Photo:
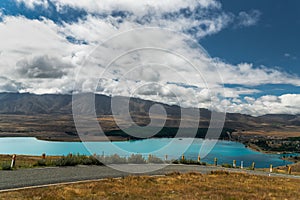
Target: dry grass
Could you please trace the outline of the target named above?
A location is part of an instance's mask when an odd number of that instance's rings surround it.
[[[300,137],[300,133],[297,127],[290,127],[292,128],[288,128],[282,131],[273,131],[275,130],[267,131],[263,130],[257,131],[247,131],[243,132],[243,135],[257,135],[265,137],[267,136],[283,138],[294,137]]]
[[[119,179],[106,179],[101,181],[60,186],[56,186],[4,193],[0,193],[0,199],[77,199],[257,199],[300,199],[300,180],[296,179],[289,179],[250,175],[239,173],[232,173],[216,172],[209,175],[202,175],[198,173],[191,173],[187,174],[173,173],[166,176],[156,177],[143,176],[137,177],[131,176]]]
[[[295,163],[289,166],[291,166],[291,168],[292,174],[296,175],[300,175],[300,162],[296,162],[298,163]],[[285,166],[282,166],[275,168],[274,172],[283,173],[287,173],[288,169],[289,168]]]
[[[279,167],[274,167],[273,169],[273,173],[284,174],[288,174],[288,167],[286,166],[277,166]],[[292,175],[300,175],[300,162],[296,163],[293,164],[288,166],[291,166],[291,169]],[[271,170],[268,168],[258,168],[254,170],[259,171],[269,172]]]
[[[292,172],[298,172],[299,175],[300,173],[300,162],[298,162],[292,165]]]
[[[39,160],[43,157],[39,156],[33,156],[21,155],[17,155],[16,159],[15,168],[29,168],[34,167],[34,166],[37,162]],[[11,163],[12,155],[0,155],[0,167],[1,165],[1,164],[6,163],[10,164]],[[54,160],[60,158],[60,156],[46,156],[47,160]]]

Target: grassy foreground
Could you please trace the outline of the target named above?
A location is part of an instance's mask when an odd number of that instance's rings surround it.
[[[22,190],[12,192],[0,193],[0,199],[79,199],[300,199],[300,179],[294,179],[280,178],[261,176],[257,176],[240,173],[230,173],[222,171],[216,171],[208,175],[204,175],[192,172],[187,174],[174,173],[159,177],[139,176],[133,176],[117,179],[107,179],[86,183],[80,183],[69,185],[64,185]]]

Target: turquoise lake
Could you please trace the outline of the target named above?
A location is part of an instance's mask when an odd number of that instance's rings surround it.
[[[157,157],[164,158],[167,154],[169,159],[176,159],[180,157],[176,152],[182,148],[183,150],[186,143],[192,140],[187,138],[177,139],[168,138],[154,139],[149,139],[134,141],[112,142],[89,142],[85,143],[88,147],[92,147],[93,152],[89,152],[83,143],[77,142],[54,142],[38,140],[36,138],[24,137],[16,137],[14,138],[8,137],[6,138],[0,138],[0,154],[11,154],[34,155],[40,155],[45,152],[48,155],[66,155],[70,153],[90,155],[94,153],[107,155],[111,155],[115,153],[119,154],[121,156],[128,156],[134,153],[138,153],[146,156],[150,153],[156,155]],[[223,141],[218,141],[210,153],[205,157],[200,160],[212,164],[215,157],[218,158],[218,164],[227,163],[232,164],[233,159],[237,161],[238,167],[243,160],[244,167],[250,166],[254,161],[257,167],[261,168],[264,167],[269,167],[272,163],[274,167],[289,164],[292,162],[282,160],[280,154],[266,154],[254,151],[245,147],[243,144],[235,142],[221,140]],[[188,159],[192,159],[197,160],[200,148],[203,143],[204,139],[195,139],[189,147],[184,153],[185,157]],[[172,140],[175,145],[174,145],[162,154],[151,153],[164,147],[170,143]],[[122,149],[122,151],[117,152],[110,147],[112,145],[119,149]]]

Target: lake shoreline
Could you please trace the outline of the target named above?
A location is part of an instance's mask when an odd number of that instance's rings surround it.
[[[34,134],[25,135],[18,133],[15,134],[9,133],[5,134],[0,134],[0,138],[17,137],[15,138],[25,137],[29,138],[33,137],[37,139],[38,140],[52,142],[78,142],[82,143],[84,139],[84,142],[109,142],[107,141],[114,142],[135,141],[148,139],[150,138],[133,138],[118,136],[100,136],[102,137],[97,136],[86,138],[82,138],[72,136],[68,137],[49,137],[38,135],[39,136],[34,136]],[[266,154],[291,154],[295,153],[299,154],[299,152],[277,151],[272,151],[264,150],[260,147],[247,141],[239,141],[232,138],[233,139],[226,138],[222,138],[224,139],[217,139],[221,141],[223,140],[240,143],[244,145],[247,148],[254,151]],[[171,138],[173,137],[153,137],[150,139],[156,139]],[[195,137],[195,138],[204,140],[206,138],[199,137]],[[191,138],[189,137],[180,137],[183,138]],[[288,160],[290,159],[286,159],[284,160]]]
[[[200,152],[200,148],[205,142],[202,137],[198,139],[188,138],[176,138],[175,140],[171,138],[155,138],[140,140],[119,141],[112,143],[108,141],[98,142],[85,143],[79,142],[59,142],[40,140],[34,137],[11,137],[6,139],[0,140],[1,144],[0,149],[1,154],[41,155],[43,153],[50,155],[67,155],[70,153],[74,154],[89,155],[95,154],[100,155],[110,155],[117,154],[121,156],[129,156],[133,154],[142,154],[147,157],[149,154],[158,156],[163,159],[167,154],[170,159],[177,159],[181,157],[184,152],[186,159],[196,159]],[[244,166],[249,166],[252,162],[256,162],[261,167],[268,167],[270,163],[276,166],[282,166],[286,163],[292,164],[293,162],[289,161],[285,162],[279,154],[271,154],[260,153],[247,148],[244,144],[237,141],[221,140],[216,140],[211,144],[214,145],[208,156],[204,156],[201,160],[209,163],[213,163],[214,158],[218,157],[218,162],[231,164],[234,159],[238,162],[244,161]],[[172,143],[171,146],[165,149],[162,147],[166,147]]]

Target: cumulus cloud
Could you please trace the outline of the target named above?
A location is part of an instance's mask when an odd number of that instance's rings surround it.
[[[0,73],[6,78],[0,78],[0,91],[42,93],[69,93],[74,90],[74,77],[78,83],[77,91],[90,92],[96,91],[103,94],[112,95],[132,96],[172,104],[179,104],[185,107],[202,107],[223,110],[226,105],[229,111],[257,115],[270,112],[279,113],[300,113],[300,108],[296,106],[299,97],[294,94],[289,94],[278,97],[274,96],[266,96],[256,99],[250,96],[261,91],[254,89],[248,89],[247,86],[255,86],[263,84],[278,84],[285,83],[300,86],[300,81],[299,77],[282,72],[278,70],[262,66],[254,66],[250,63],[243,63],[236,65],[226,63],[217,58],[210,58],[206,51],[199,45],[195,44],[189,37],[197,40],[212,34],[216,34],[235,21],[240,26],[251,26],[257,23],[261,15],[259,11],[242,12],[235,16],[222,10],[222,4],[215,0],[194,0],[140,1],[126,0],[122,1],[112,0],[95,1],[51,0],[58,12],[63,12],[66,6],[87,11],[87,15],[73,22],[64,22],[57,24],[51,20],[44,18],[31,20],[21,16],[3,16],[3,20],[0,24],[1,52]],[[50,1],[42,0],[16,0],[20,3],[24,3],[29,9],[33,9],[37,6],[47,7]],[[124,38],[120,38],[103,46],[97,46],[110,38],[135,28],[139,30],[133,34],[129,34]],[[172,32],[156,32],[142,31],[146,27],[157,27],[174,30]],[[129,52],[125,50],[141,47],[162,47],[166,51],[149,49],[140,50]],[[109,63],[124,52],[129,53],[120,57],[107,68],[105,64]],[[240,87],[223,88],[223,84],[238,84]]]
[[[293,85],[300,86],[300,80],[298,76],[289,74],[278,70],[274,68],[262,66],[256,67],[252,65],[254,64],[248,63],[241,63],[237,65],[233,65],[217,60],[216,59],[215,63],[223,77],[224,83],[229,84],[239,84],[247,86],[255,86],[265,84],[289,84]]]
[[[34,6],[39,6],[48,7],[48,0],[16,0],[16,2],[20,4],[21,3],[22,3],[26,6],[31,9],[33,9],[36,7]]]
[[[22,83],[23,87],[15,87],[13,82],[5,82],[12,85],[13,88],[19,88],[19,90],[12,90],[14,91],[40,93],[52,93],[56,92],[65,93],[70,92],[74,72],[73,71],[89,50],[81,46],[69,42],[61,32],[61,27],[60,27],[52,21],[48,19],[31,20],[21,16],[14,17],[10,16],[5,16],[0,24],[1,52],[0,57],[1,61],[0,66],[0,73],[4,76],[11,80]],[[54,81],[44,80],[50,78],[63,79]]]
[[[279,98],[281,102],[283,105],[292,109],[294,108],[295,109],[299,109],[300,107],[300,95],[298,94],[286,94],[279,97]]]
[[[262,14],[259,10],[253,10],[249,12],[247,12],[243,11],[238,14],[237,19],[237,25],[240,26],[252,26],[254,25],[259,21],[260,17]]]
[[[227,111],[230,112],[237,112],[245,114],[250,114],[256,116],[258,116],[266,114],[299,114],[300,106],[300,94],[285,94],[283,95],[278,96],[268,95],[262,96],[256,99],[252,97],[244,97],[245,102],[237,104],[231,101],[226,102],[228,103]]]
[[[110,36],[119,33],[123,31],[127,31],[133,28],[150,27],[158,27],[171,29],[182,33],[190,34],[197,38],[202,38],[208,35],[214,34],[222,30],[230,23],[232,19],[231,15],[225,13],[218,9],[213,9],[214,15],[207,11],[198,3],[191,8],[180,4],[173,8],[175,11],[169,10],[165,11],[165,9],[155,8],[149,6],[143,7],[146,9],[134,9],[132,11],[119,9],[119,12],[123,12],[123,17],[109,13],[105,18],[101,15],[88,14],[85,19],[79,19],[79,23],[64,23],[65,32],[75,38],[88,41],[90,43],[97,43],[101,42]],[[187,9],[189,13],[188,15],[183,13],[182,9]],[[142,13],[134,13],[139,10],[142,10]]]
[[[23,84],[13,80],[10,80],[10,79],[6,77],[0,76],[0,92],[18,92],[24,88]]]
[[[50,57],[46,55],[42,56],[38,56],[31,59],[30,60],[26,59],[21,60],[16,63],[17,67],[18,67],[17,70],[21,76],[31,78],[62,78],[62,77],[67,75],[68,73],[68,69],[72,67],[70,63],[65,63],[61,61],[62,60],[55,57]]]
[[[245,99],[244,100],[248,103],[250,104],[254,102],[255,100],[255,98],[247,96],[243,98]]]
[[[74,38],[84,40],[87,33],[96,34],[98,41],[100,36],[115,33],[116,29],[120,31],[143,26],[156,26],[163,27],[190,34],[192,34],[196,37],[201,38],[219,32],[233,22],[241,26],[251,26],[256,24],[261,14],[259,10],[253,10],[249,12],[241,11],[236,18],[232,13],[222,11],[222,4],[216,0],[168,0],[164,1],[148,0],[135,1],[129,0],[117,1],[119,0],[108,0],[100,1],[88,0],[84,1],[62,0],[50,0],[52,6],[54,5],[58,13],[64,13],[68,7],[85,11],[89,14],[83,19],[79,19],[82,23],[69,24],[65,24]],[[36,6],[48,7],[48,1],[44,0],[16,0],[20,3],[23,2],[28,8],[32,9]],[[89,40],[94,37],[88,37]],[[91,32],[88,30],[95,29]]]
[[[220,8],[221,4],[215,0],[168,0],[163,1],[151,0],[140,0],[142,1],[124,0],[121,1],[117,0],[104,0],[100,1],[90,0],[81,1],[65,0],[51,0],[51,2],[55,4],[58,9],[63,9],[62,6],[69,6],[75,8],[84,9],[90,12],[96,12],[109,13],[114,10],[120,10],[132,12],[136,15],[145,15],[149,9],[155,10],[159,10],[162,12],[168,12],[177,10],[179,5],[181,7],[186,7],[193,8],[197,5],[206,8]],[[45,0],[16,0],[20,2],[23,2],[30,7],[34,5],[47,5]]]

